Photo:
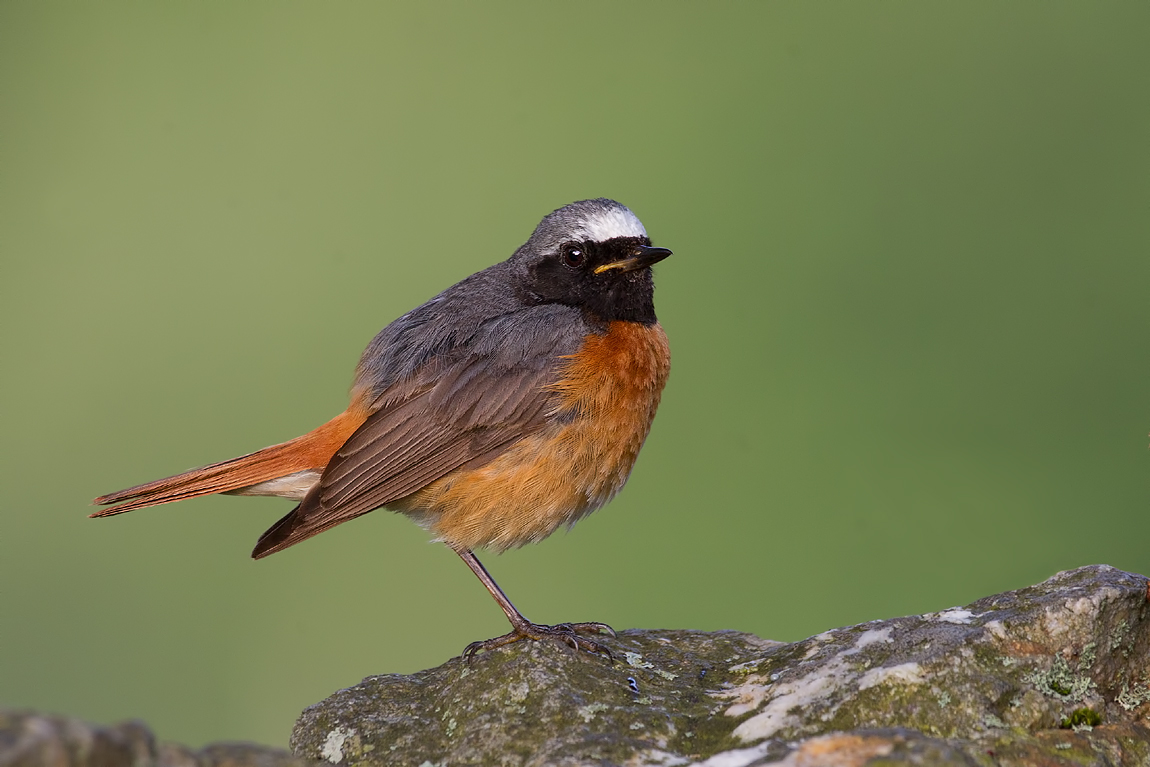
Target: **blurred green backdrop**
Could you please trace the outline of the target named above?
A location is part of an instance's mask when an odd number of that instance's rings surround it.
[[[629,204],[674,257],[658,267],[657,307],[674,346],[674,372],[652,435],[626,492],[573,532],[487,562],[512,597],[535,621],[599,620],[623,627],[736,628],[787,641],[852,622],[945,608],[1092,562],[1150,573],[1147,503],[1150,360],[1150,101],[1146,3],[587,3],[569,4],[58,3],[0,3],[0,316],[3,524],[0,540],[0,702],[106,721],[143,717],[167,740],[249,739],[283,745],[301,708],[369,674],[412,671],[444,662],[471,641],[507,630],[500,612],[458,559],[400,516],[373,514],[259,564],[247,559],[256,536],[290,507],[285,500],[214,497],[98,522],[85,519],[90,497],[296,436],[341,410],[357,354],[381,326],[451,283],[512,253],[546,212],[575,199],[604,194]]]

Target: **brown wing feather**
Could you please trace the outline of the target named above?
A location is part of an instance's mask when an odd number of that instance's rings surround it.
[[[461,466],[490,460],[516,441],[542,428],[558,397],[551,388],[557,377],[557,357],[538,364],[506,370],[499,375],[483,374],[475,357],[438,376],[433,383],[417,380],[390,389],[379,397],[390,404],[369,417],[334,455],[318,484],[299,505],[260,537],[252,556],[259,559],[410,494]]]

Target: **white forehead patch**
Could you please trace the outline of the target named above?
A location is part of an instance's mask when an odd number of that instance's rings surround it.
[[[580,230],[583,239],[598,242],[602,242],[619,237],[647,237],[647,233],[641,222],[629,209],[613,207],[602,211],[594,213],[581,223]]]

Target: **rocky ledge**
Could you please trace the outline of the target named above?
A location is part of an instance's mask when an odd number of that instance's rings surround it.
[[[285,750],[245,743],[218,743],[196,751],[179,745],[157,742],[151,730],[144,723],[131,721],[112,726],[93,725],[74,718],[51,716],[31,712],[0,709],[0,767],[315,767],[316,762],[294,756]]]
[[[519,643],[464,662],[459,659],[414,675],[376,675],[304,711],[290,741],[295,755],[341,765],[705,765],[709,766],[915,764],[946,765],[1144,765],[1150,763],[1150,649],[1148,579],[1103,565],[1061,573],[1038,585],[932,614],[879,621],[829,631],[796,643],[778,643],[739,632],[627,631],[604,641],[617,657],[615,662],[550,643]]]
[[[829,631],[793,644],[778,643],[739,632],[624,631],[616,639],[603,638],[616,660],[571,651],[556,643],[520,643],[409,676],[376,675],[304,711],[291,737],[294,755],[250,745],[217,745],[198,751],[156,744],[144,726],[132,723],[106,729],[64,719],[0,711],[0,767],[171,765],[208,767],[303,764],[444,766],[451,765],[706,765],[710,767],[856,765],[1150,765],[1150,595],[1147,578],[1100,565],[1060,573],[1039,585],[931,614],[880,621]]]

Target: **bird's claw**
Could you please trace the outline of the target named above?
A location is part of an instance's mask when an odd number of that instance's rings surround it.
[[[616,632],[606,624],[596,622],[566,623],[551,625],[528,623],[518,625],[509,633],[498,637],[469,644],[462,653],[464,660],[470,662],[478,653],[485,652],[525,639],[536,641],[547,639],[561,642],[576,651],[582,651],[605,656],[614,662],[615,657],[611,650],[602,644],[580,635],[605,633],[614,639]]]

